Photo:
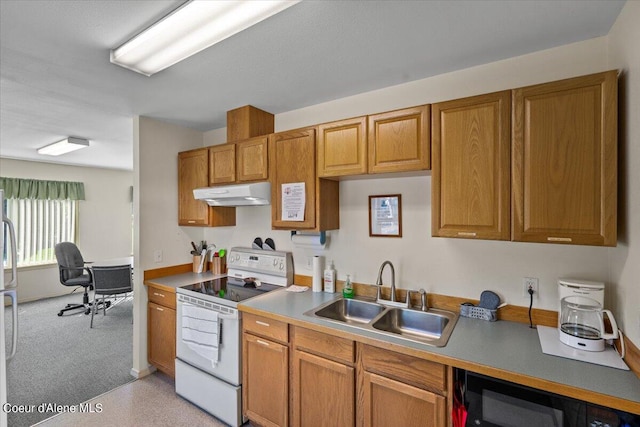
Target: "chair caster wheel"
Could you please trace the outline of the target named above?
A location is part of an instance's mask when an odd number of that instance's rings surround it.
[[[90,314],[91,310],[92,309],[88,309],[86,310],[85,310],[84,314],[86,315]]]
[[[61,317],[63,314],[63,313],[61,310],[57,315]]]

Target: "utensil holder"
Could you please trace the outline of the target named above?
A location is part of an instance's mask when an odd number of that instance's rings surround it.
[[[225,274],[226,272],[226,257],[214,257],[210,263],[210,268],[213,274],[216,275]]]
[[[493,322],[497,320],[497,309],[492,310],[481,307],[474,306],[470,305],[460,305],[460,316],[479,319]]]
[[[203,273],[207,271],[208,263],[202,263],[202,271],[199,271],[200,266],[202,258],[202,256],[200,255],[197,255],[193,256],[193,272],[196,273]]]

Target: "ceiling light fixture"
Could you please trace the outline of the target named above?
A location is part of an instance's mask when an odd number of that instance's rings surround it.
[[[65,139],[43,147],[37,150],[39,154],[49,155],[56,156],[84,148],[89,147],[89,141],[85,139],[77,138],[73,137],[69,137]]]
[[[278,1],[262,0],[255,1],[245,0],[220,1],[190,0],[116,49],[111,50],[111,62],[142,74],[150,76],[235,34],[299,2],[299,0]]]

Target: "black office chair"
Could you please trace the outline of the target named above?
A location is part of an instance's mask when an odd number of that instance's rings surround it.
[[[63,242],[55,245],[55,254],[58,264],[61,284],[74,287],[81,286],[84,288],[83,299],[83,304],[67,304],[57,315],[61,316],[68,311],[82,308],[87,316],[91,311],[91,304],[89,301],[88,289],[93,289],[93,278],[91,270],[87,267],[79,250],[76,245],[70,242]]]
[[[119,265],[117,266],[97,266],[92,268],[94,289],[94,298],[92,303],[90,328],[92,328],[94,315],[98,308],[98,304],[102,304],[104,315],[106,315],[106,309],[110,306],[110,301],[105,301],[105,296],[115,296],[121,294],[126,294],[133,292],[132,269],[132,265]],[[97,301],[98,296],[102,296],[102,301]]]

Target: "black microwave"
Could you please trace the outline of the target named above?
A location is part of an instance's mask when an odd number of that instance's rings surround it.
[[[466,427],[624,427],[640,427],[640,416],[610,409],[545,391],[535,389],[463,370],[463,375],[465,386],[464,399],[467,410]]]

